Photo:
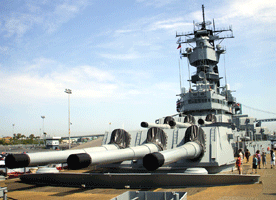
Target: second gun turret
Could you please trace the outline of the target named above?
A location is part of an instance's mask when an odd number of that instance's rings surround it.
[[[176,162],[181,159],[199,159],[203,156],[205,148],[205,135],[203,129],[200,128],[195,125],[192,125],[186,129],[184,141],[184,145],[181,146],[176,148],[159,152],[147,154],[143,159],[143,166],[149,171],[154,171],[158,169],[160,167],[164,165],[167,165],[171,163]]]

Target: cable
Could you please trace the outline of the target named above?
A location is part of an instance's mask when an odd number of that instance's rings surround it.
[[[258,111],[269,114],[273,114],[276,115],[276,113],[271,112],[258,109],[250,107],[251,106],[247,106],[243,104],[242,105],[242,106],[253,110]]]
[[[187,62],[188,66],[189,80],[189,91],[191,91],[191,82],[190,69],[189,61],[189,57],[187,54]]]

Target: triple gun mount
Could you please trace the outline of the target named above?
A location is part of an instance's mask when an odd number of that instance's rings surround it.
[[[129,146],[131,138],[131,134],[122,129],[115,129],[111,134],[110,140],[109,144],[103,145],[100,147],[94,147],[77,150],[56,151],[53,155],[49,152],[20,154],[9,154],[6,159],[6,166],[9,168],[28,167],[56,163],[63,163],[67,162],[69,169],[79,169],[88,167],[90,165],[100,165],[120,162],[128,160],[132,160],[143,159],[143,166],[149,171],[153,171],[164,165],[168,165],[181,159],[194,159],[198,158],[204,154],[204,146],[205,138],[203,130],[195,125],[190,125],[190,127],[186,129],[184,144],[174,149],[165,150],[168,137],[164,130],[154,127],[148,129],[146,141],[141,145],[130,147]]]

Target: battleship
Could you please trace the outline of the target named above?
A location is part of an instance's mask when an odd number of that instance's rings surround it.
[[[241,175],[221,174],[221,172],[234,170],[235,166],[234,154],[241,148],[250,150],[252,155],[256,150],[272,146],[268,134],[260,127],[260,123],[256,126],[256,119],[242,114],[242,105],[236,101],[228,84],[221,86],[218,65],[221,54],[226,53],[226,49],[220,45],[223,40],[229,38],[234,38],[232,27],[221,29],[215,28],[214,23],[205,20],[204,7],[202,5],[202,22],[193,24],[195,29],[190,33],[176,33],[178,48],[180,52],[180,56],[188,59],[190,65],[196,69],[195,73],[190,77],[188,89],[182,87],[176,103],[177,114],[159,118],[154,123],[146,122],[141,122],[142,130],[132,131],[127,131],[123,129],[116,129],[105,134],[101,146],[75,150],[58,151],[53,154],[43,153],[9,154],[6,159],[6,167],[10,168],[27,167],[43,165],[54,163],[67,163],[69,168],[73,170],[94,168],[97,172],[85,173],[53,173],[27,174],[20,177],[22,181],[39,184],[80,186],[91,187],[129,187],[138,188],[172,186],[215,185],[247,183],[255,183],[259,181],[259,175]],[[186,49],[182,50],[181,44],[190,44]],[[227,36],[221,36],[226,32],[231,34]]]

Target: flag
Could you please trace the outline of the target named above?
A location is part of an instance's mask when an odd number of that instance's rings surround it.
[[[179,47],[178,45],[177,49],[181,48],[181,44],[179,44]]]

